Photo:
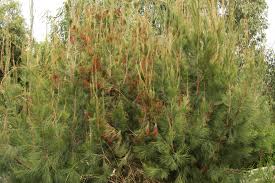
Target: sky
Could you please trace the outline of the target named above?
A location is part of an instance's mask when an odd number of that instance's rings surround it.
[[[64,1],[65,0],[34,0],[34,23],[33,34],[37,41],[41,41],[45,40],[46,35],[47,31],[46,20],[46,15],[48,11],[50,15],[55,15],[57,11],[57,9],[61,7]],[[269,27],[266,33],[267,33],[267,47],[272,48],[275,50],[275,0],[267,0],[268,6],[268,19]],[[26,23],[30,22],[29,14],[29,1],[31,0],[18,0],[21,2],[23,15],[26,19]]]
[[[33,31],[33,35],[37,41],[41,41],[45,40],[48,26],[47,25],[46,16],[48,11],[48,15],[55,15],[57,12],[58,8],[62,7],[64,0],[33,0],[34,2],[34,18]],[[22,8],[22,13],[25,18],[27,25],[29,25],[30,19],[30,0],[18,0],[21,4]]]

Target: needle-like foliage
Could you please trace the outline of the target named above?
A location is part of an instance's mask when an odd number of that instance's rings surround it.
[[[118,1],[106,0],[100,1],[81,0],[67,2],[63,10],[60,14],[63,18],[53,28],[50,40],[33,49],[31,61],[25,61],[19,69],[24,85],[13,80],[9,73],[1,83],[0,98],[0,175],[10,182],[28,183],[41,182],[45,183],[108,182],[174,182],[179,183],[240,182],[243,174],[248,170],[259,165],[274,152],[274,126],[271,121],[271,108],[265,93],[264,75],[265,71],[263,55],[253,47],[240,47],[240,43],[248,43],[249,38],[242,35],[248,28],[243,24],[236,25],[234,10],[228,9],[228,14],[220,15],[216,1],[197,1],[192,0],[180,1],[141,1]]]

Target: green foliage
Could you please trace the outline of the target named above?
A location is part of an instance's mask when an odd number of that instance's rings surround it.
[[[26,39],[26,31],[24,23],[24,20],[21,15],[19,4],[17,1],[9,0],[5,1],[1,1],[0,4],[0,49],[1,57],[0,74],[0,78],[2,78],[5,73],[6,73],[13,67],[21,62],[22,47],[24,46]]]
[[[265,0],[261,0],[253,1],[251,0],[247,1],[239,0],[237,1],[236,2],[236,8],[235,12],[236,14],[236,18],[238,22],[247,21],[248,30],[249,38],[250,38],[252,43],[256,44],[263,43],[265,40],[265,32],[264,32],[267,27],[267,15],[266,17],[267,11],[267,4]]]
[[[268,92],[271,97],[271,100],[273,108],[273,118],[275,121],[275,79],[274,81],[275,75],[275,54],[273,50],[268,50],[266,54],[266,59],[267,65],[266,72],[266,81],[268,88]]]
[[[32,62],[28,62],[24,59],[20,71],[22,75],[21,79],[29,85],[23,86],[11,78],[13,71],[6,74],[0,88],[0,175],[10,182],[44,182],[48,183],[63,182],[141,182],[195,182],[240,182],[247,170],[261,165],[274,151],[274,125],[271,121],[271,108],[268,97],[264,94],[266,90],[264,80],[265,75],[264,58],[254,47],[243,47],[239,53],[240,38],[246,28],[238,25],[235,15],[219,16],[215,2],[184,1],[158,2],[152,4],[157,8],[148,9],[151,1],[140,3],[109,1],[83,1],[67,1],[65,20],[58,20],[51,35],[51,40],[35,47]]]
[[[224,4],[226,14],[229,14],[233,12],[236,25],[237,26],[244,26],[245,28],[245,32],[244,32],[239,35],[246,36],[247,42],[250,46],[252,45],[263,46],[264,43],[266,38],[265,31],[267,28],[267,4],[266,0],[219,0],[220,4],[220,5]]]

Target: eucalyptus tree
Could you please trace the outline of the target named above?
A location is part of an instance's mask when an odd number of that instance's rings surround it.
[[[0,48],[1,58],[0,56],[1,62],[0,71],[2,76],[13,66],[18,65],[21,61],[21,55],[23,46],[26,45],[26,30],[24,20],[21,14],[20,5],[18,1],[10,0],[6,0],[4,1],[0,1]]]

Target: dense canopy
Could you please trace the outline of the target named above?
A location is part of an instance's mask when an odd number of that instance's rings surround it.
[[[264,13],[266,6],[264,0],[252,1],[218,1],[180,0],[162,1],[68,0],[57,16],[52,18],[53,28],[49,40],[39,44],[26,45],[19,43],[21,63],[12,65],[5,71],[0,86],[0,181],[15,183],[66,183],[112,182],[163,183],[205,183],[236,182],[247,181],[248,172],[252,169],[273,164],[275,144],[275,133],[272,103],[274,99],[271,94],[271,77],[266,60],[271,60],[272,56],[266,57],[263,46],[265,22]],[[2,34],[2,40],[19,38],[25,41],[25,33],[16,2],[11,4],[15,8],[13,12],[18,19],[12,18],[18,28],[14,35],[6,32]],[[2,46],[1,63],[12,63],[11,54]],[[272,169],[270,174],[262,175],[259,180],[273,181]],[[8,10],[0,3],[0,16],[5,16]],[[3,21],[1,30],[8,30],[8,19]]]

